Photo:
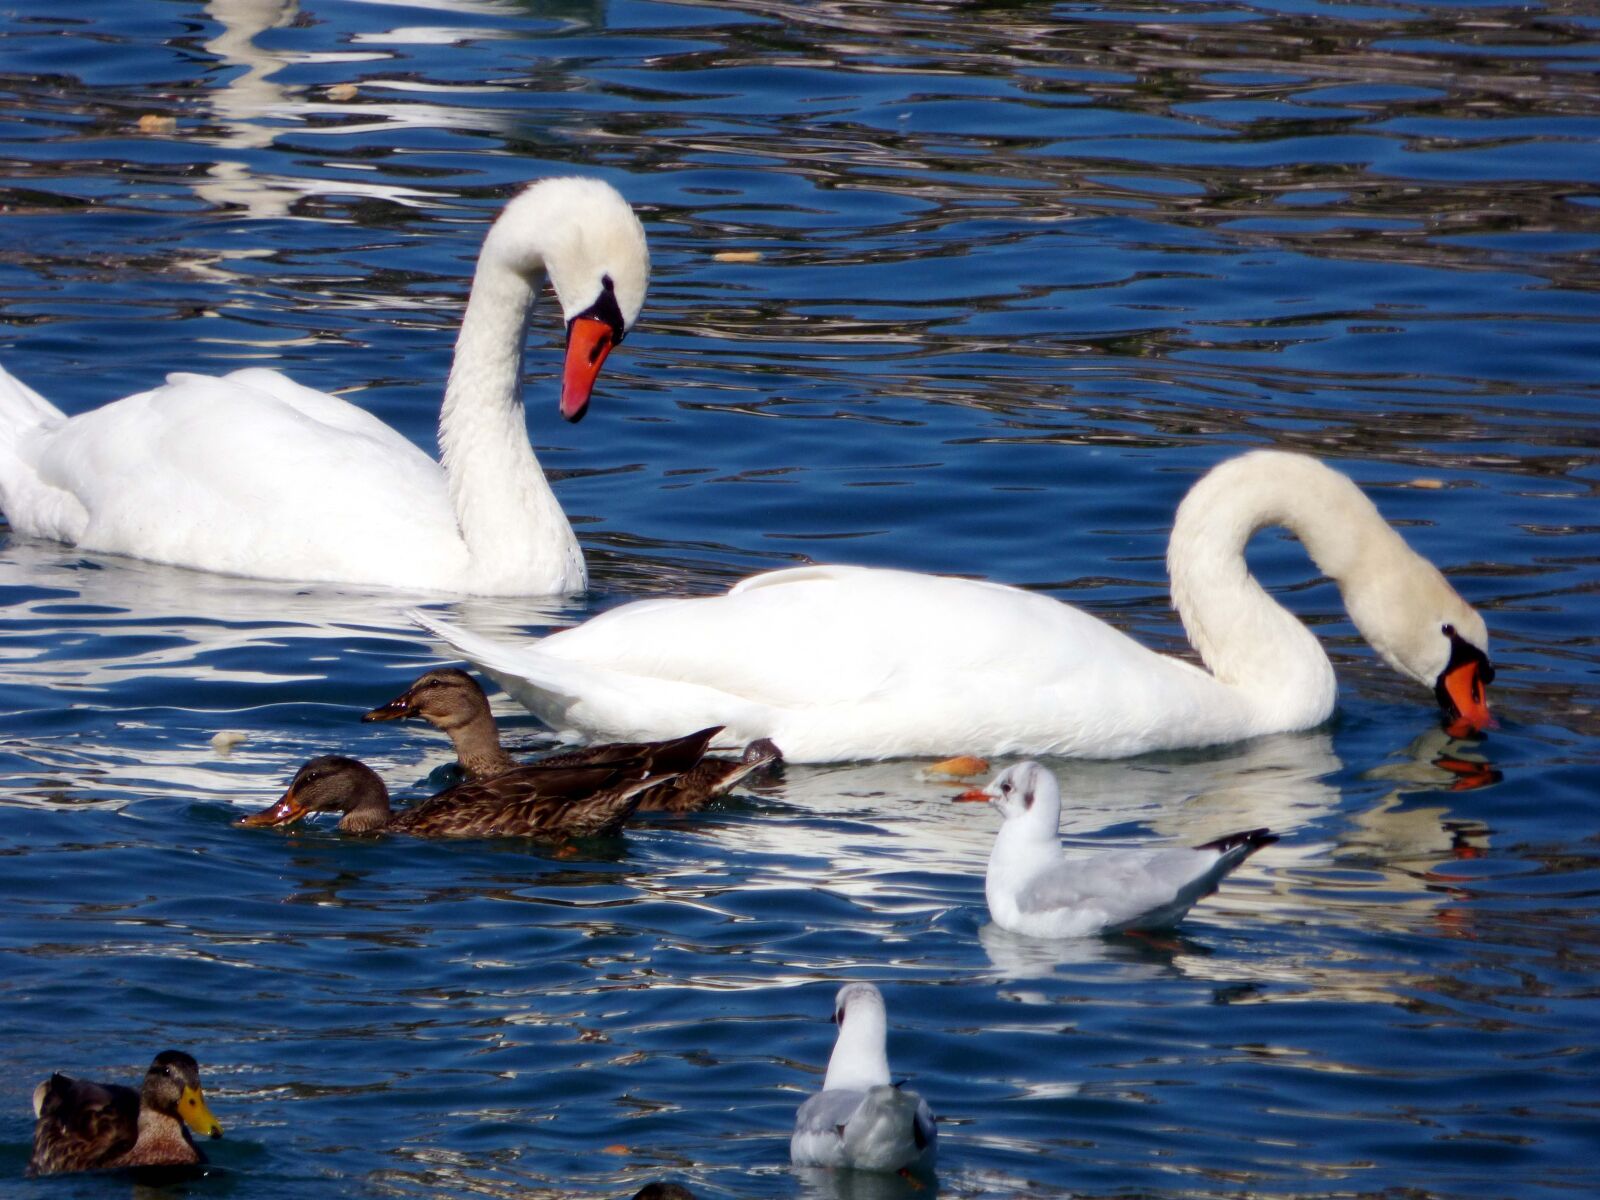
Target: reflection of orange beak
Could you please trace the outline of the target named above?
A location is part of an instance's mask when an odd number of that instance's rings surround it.
[[[412,692],[408,691],[398,697],[365,713],[361,718],[363,722],[376,722],[398,720],[414,715]]]
[[[1451,791],[1467,791],[1501,782],[1504,774],[1489,763],[1454,758],[1448,755],[1442,755],[1432,760],[1432,764],[1456,776],[1449,787]]]
[[[580,316],[573,319],[569,326],[560,409],[561,414],[567,421],[577,423],[585,414],[593,386],[603,363],[613,345],[613,329],[606,321],[587,316]]]
[[[1497,723],[1489,711],[1484,684],[1481,675],[1481,663],[1474,658],[1446,671],[1441,682],[1442,691],[1454,711],[1445,710],[1446,732],[1453,737],[1463,737],[1495,727]]]
[[[984,803],[990,800],[989,794],[983,789],[975,787],[952,798],[953,802],[977,802]]]
[[[241,826],[254,827],[275,826],[291,824],[305,815],[308,810],[299,804],[292,785],[281,798],[270,807],[240,820],[237,824]]]

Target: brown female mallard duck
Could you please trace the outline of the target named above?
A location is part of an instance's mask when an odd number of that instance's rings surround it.
[[[704,806],[710,799],[726,793],[753,772],[781,757],[775,745],[765,738],[750,744],[740,759],[705,757],[703,743],[697,756],[690,757],[692,743],[700,734],[664,742],[608,743],[548,755],[529,765],[566,767],[605,765],[642,757],[652,760],[658,770],[679,772],[675,780],[644,795],[638,811],[688,812]],[[387,721],[416,717],[449,734],[456,748],[459,765],[470,781],[486,780],[517,768],[518,763],[505,752],[484,690],[469,673],[455,668],[440,668],[420,676],[403,694],[363,715],[363,721]],[[720,729],[702,731],[714,736]]]
[[[547,768],[538,765],[518,768],[487,780],[465,782],[396,812],[391,809],[387,788],[377,774],[357,760],[329,754],[300,767],[283,796],[274,805],[237,822],[248,827],[290,825],[312,812],[343,812],[338,828],[346,833],[395,832],[421,837],[530,837],[547,839],[608,836],[615,833],[638,806],[642,793],[674,777],[650,772],[649,764],[637,759],[599,767]]]
[[[112,1168],[192,1165],[207,1161],[188,1130],[218,1138],[224,1132],[204,1102],[196,1060],[185,1052],[170,1050],[155,1056],[139,1091],[125,1086],[78,1080],[57,1072],[35,1088],[33,1102],[36,1115],[32,1154],[26,1170],[29,1176]]]

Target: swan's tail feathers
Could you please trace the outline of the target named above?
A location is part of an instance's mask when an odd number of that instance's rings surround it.
[[[541,653],[536,644],[510,645],[467,630],[423,612],[412,609],[408,617],[482,671],[555,730],[586,729],[586,723],[573,717],[571,710],[607,686],[607,672],[598,668],[590,668]]]
[[[490,672],[518,672],[526,665],[523,660],[528,656],[525,649],[504,644],[465,629],[420,610],[409,610],[406,616],[423,629],[458,652],[461,657]]]
[[[46,423],[65,420],[65,414],[36,391],[0,366],[0,438],[7,438]]]
[[[65,423],[66,415],[33,389],[0,367],[0,507],[13,529],[20,533],[73,543],[81,537],[88,520],[88,512],[75,494],[43,480],[36,465],[39,448],[32,434],[46,432]]]

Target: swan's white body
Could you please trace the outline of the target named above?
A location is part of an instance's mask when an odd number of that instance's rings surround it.
[[[1243,549],[1255,529],[1280,523],[1297,532],[1320,567],[1339,582],[1355,623],[1394,668],[1431,687],[1452,657],[1448,624],[1480,650],[1487,648],[1487,628],[1433,566],[1411,551],[1349,479],[1305,456],[1256,451],[1218,466],[1193,487],[1176,515],[1168,559],[1175,605],[1210,671],[1148,650],[1097,618],[1042,595],[991,583],[853,566],[804,567],[751,577],[721,596],[634,602],[527,646],[508,646],[418,614],[418,619],[554,728],[618,740],[647,740],[719,723],[730,745],[768,736],[790,761],[832,761],[955,753],[1120,757],[1313,727],[1331,715],[1337,691],[1332,666],[1316,637],[1249,576]]]
[[[71,418],[0,369],[0,504],[14,530],[94,550],[239,576],[487,594],[567,594],[587,586],[581,549],[529,445],[521,399],[522,351],[528,315],[540,277],[547,271],[569,322],[607,296],[625,331],[641,306],[649,270],[643,232],[625,200],[595,179],[556,179],[535,184],[509,203],[484,240],[438,425],[442,464],[364,410],[260,367],[219,377],[172,374],[164,385]]]
[[[1134,929],[1165,929],[1177,923],[1198,900],[1214,892],[1219,882],[1257,849],[1277,839],[1266,830],[1253,830],[1198,847],[1113,851],[1068,858],[1059,841],[1060,794],[1055,777],[1036,762],[1022,762],[1001,773],[984,791],[969,798],[988,798],[1003,816],[986,872],[985,891],[991,917],[1002,929],[1030,936],[1056,938],[1088,937]]]
[[[917,1094],[892,1085],[886,1055],[886,1013],[881,993],[872,984],[858,983],[842,986],[837,996],[835,1018],[840,1028],[821,1091],[807,1099],[798,1110],[791,1140],[791,1162],[797,1166],[893,1171],[915,1166],[931,1166],[937,1154],[937,1130],[928,1105]]]

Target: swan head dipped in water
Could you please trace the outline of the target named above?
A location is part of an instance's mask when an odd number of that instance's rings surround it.
[[[605,358],[631,329],[643,305],[649,274],[649,255],[644,230],[626,200],[608,184],[598,180],[573,177],[539,181],[510,201],[485,238],[484,256],[492,255],[523,277],[534,280],[544,270],[561,306],[568,334],[559,411],[566,420],[576,423],[585,415],[590,394]]]
[[[1433,691],[1451,735],[1464,736],[1493,726],[1485,690],[1494,677],[1486,623],[1433,564],[1412,550],[1355,483],[1339,472],[1305,455],[1262,449],[1219,464],[1194,485],[1179,506],[1167,555],[1173,602],[1193,643],[1218,680],[1248,685],[1267,705],[1331,712],[1334,682],[1330,664],[1311,633],[1271,599],[1248,572],[1243,551],[1252,534],[1268,525],[1283,525],[1299,537],[1316,565],[1339,586],[1348,614],[1362,635],[1392,668]]]

